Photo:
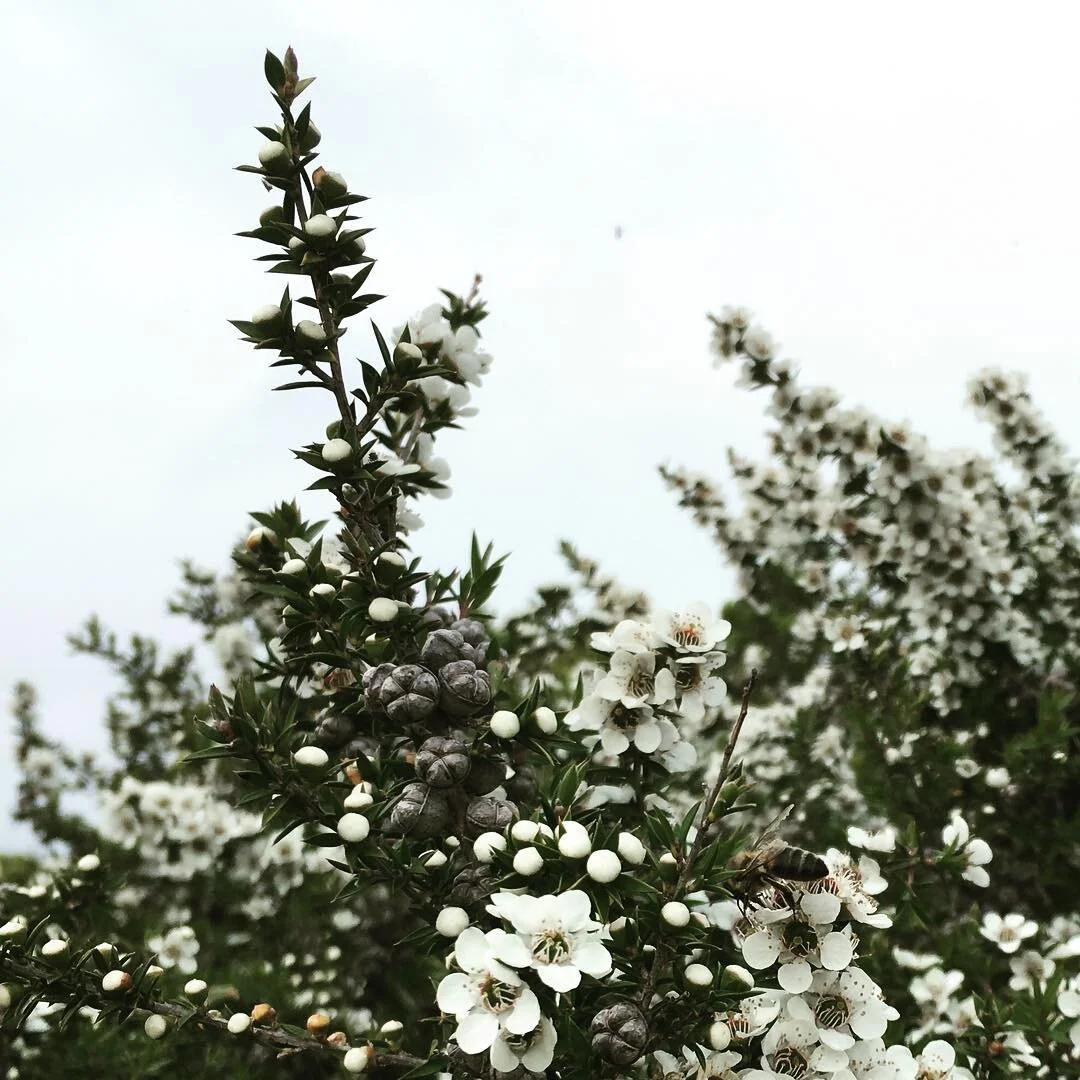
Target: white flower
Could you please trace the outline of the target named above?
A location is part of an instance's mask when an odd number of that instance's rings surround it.
[[[728,637],[731,631],[731,623],[715,615],[706,603],[695,603],[677,611],[659,609],[651,615],[649,624],[652,630],[665,642],[674,647],[680,652],[693,654],[710,652]]]
[[[847,841],[851,846],[870,851],[889,853],[894,851],[897,837],[896,830],[890,825],[878,830],[868,831],[852,826],[847,829]]]
[[[849,856],[835,849],[829,849],[824,859],[830,869],[830,880],[836,891],[836,895],[853,920],[879,928],[887,928],[893,924],[889,915],[878,911],[878,903],[874,897],[887,888],[887,881],[881,876],[878,862],[868,856],[860,856],[857,866]]]
[[[511,923],[528,952],[530,966],[536,969],[542,982],[557,992],[564,993],[579,986],[582,973],[598,978],[608,974],[612,968],[611,956],[600,940],[602,925],[591,918],[591,900],[582,890],[571,890],[560,894],[537,897],[500,892],[493,896],[487,910]]]
[[[854,651],[863,648],[866,644],[866,638],[857,620],[849,616],[841,616],[834,619],[824,620],[823,629],[826,639],[833,642],[833,652]]]
[[[763,925],[742,942],[743,957],[752,969],[762,970],[770,967],[779,959],[781,963],[777,976],[781,987],[789,993],[798,994],[810,989],[813,976],[813,964],[831,971],[839,971],[847,967],[854,954],[854,940],[850,933],[831,930],[831,922],[839,910],[839,900],[830,894],[803,894],[799,901],[803,912],[793,918],[791,910],[761,910],[755,913],[755,922]]]
[[[1054,961],[1033,950],[1027,950],[1021,954],[1010,959],[1010,968],[1013,973],[1008,983],[1013,990],[1021,991],[1043,987],[1053,974],[1056,967]]]
[[[917,1057],[913,1058],[908,1047],[893,1047],[888,1054],[895,1069],[894,1075],[901,1080],[974,1080],[974,1076],[969,1069],[955,1065],[955,1050],[951,1045],[941,1040],[931,1040]]]
[[[539,1003],[535,995],[509,965],[526,966],[532,958],[518,937],[501,930],[492,930],[486,934],[475,927],[469,927],[460,934],[455,944],[454,956],[462,972],[449,974],[441,980],[437,990],[437,1003],[442,1011],[453,1015],[458,1023],[453,1037],[465,1054],[481,1053],[491,1048],[501,1029],[515,1035],[529,1035],[541,1020]]]
[[[681,1059],[664,1051],[654,1051],[654,1057],[663,1070],[665,1078],[674,1076],[684,1080],[728,1080],[735,1077],[734,1068],[742,1058],[738,1052],[724,1050],[718,1051],[701,1046],[695,1049],[684,1045]],[[726,1029],[726,1025],[719,1025]]]
[[[641,753],[649,754],[658,750],[664,740],[662,723],[647,706],[629,708],[617,700],[608,700],[596,695],[590,695],[583,700],[579,706],[565,716],[565,726],[570,730],[598,730],[601,749],[606,753],[616,755],[623,753],[633,744]]]
[[[680,657],[676,663],[676,683],[679,695],[679,714],[693,725],[703,719],[707,710],[718,707],[727,696],[727,683],[714,673],[727,657],[722,653],[711,653],[703,656]]]
[[[788,1012],[795,1018],[814,1025],[821,1043],[833,1049],[847,1051],[859,1039],[871,1039],[883,1036],[889,1022],[898,1018],[898,1011],[886,1003],[880,989],[867,974],[858,968],[852,967],[838,973],[815,971],[811,998],[791,997],[787,1003]]]
[[[996,943],[1001,950],[1008,954],[1015,953],[1019,948],[1023,940],[1037,933],[1038,927],[1034,921],[1026,919],[1023,915],[1015,913],[1008,914],[1003,918],[995,913],[986,913],[980,932],[986,939]]]
[[[653,652],[661,643],[660,637],[652,627],[634,620],[627,619],[619,622],[611,633],[599,632],[591,634],[591,645],[595,650],[611,653],[621,650],[633,653]]]
[[[543,1073],[552,1062],[557,1038],[554,1026],[548,1018],[542,1016],[538,1025],[533,1031],[523,1035],[512,1034],[506,1029],[500,1030],[490,1049],[491,1065],[497,1071],[503,1073],[512,1072],[522,1065],[529,1071]]]
[[[198,967],[196,957],[200,946],[193,929],[189,926],[181,926],[170,929],[165,935],[152,938],[148,941],[148,948],[157,954],[160,964],[166,968],[177,967],[180,972],[191,975]]]
[[[943,841],[948,847],[958,849],[965,859],[965,868],[962,874],[963,878],[980,887],[988,887],[990,878],[983,866],[991,861],[993,856],[988,844],[980,839],[970,839],[969,827],[964,819],[958,814],[954,814],[950,823],[944,827],[942,834]]]
[[[599,697],[608,701],[619,702],[628,710],[647,704],[663,704],[675,698],[675,675],[665,666],[656,672],[656,654],[649,652],[634,653],[624,650],[618,650],[612,655],[609,672],[597,685],[596,692]]]

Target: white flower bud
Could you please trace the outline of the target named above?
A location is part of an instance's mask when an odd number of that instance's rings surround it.
[[[709,1027],[708,1037],[711,1048],[717,1051],[723,1051],[729,1046],[731,1039],[731,1032],[729,1027],[724,1021],[716,1021]]]
[[[375,597],[368,606],[368,615],[374,622],[385,623],[393,621],[399,612],[398,604],[393,599],[386,597]]]
[[[325,767],[329,761],[329,757],[326,751],[319,747],[311,745],[307,745],[299,748],[293,755],[294,762],[299,766],[304,768],[317,769]]]
[[[296,334],[301,344],[309,347],[323,345],[327,342],[327,333],[321,324],[312,320],[301,320],[296,326]]]
[[[337,231],[337,224],[333,218],[325,214],[318,214],[310,217],[303,227],[303,231],[309,236],[316,239],[325,239],[333,236]]]
[[[415,361],[419,361],[423,359],[423,352],[415,345],[408,342],[400,342],[395,349],[395,356],[399,359],[407,359]]]
[[[307,564],[303,559],[297,558],[293,558],[286,561],[278,573],[291,575],[303,573],[307,570]]]
[[[541,853],[536,847],[527,847],[519,850],[515,855],[513,861],[513,869],[522,876],[531,876],[537,873],[542,869],[544,861]]]
[[[250,1028],[251,1024],[251,1019],[249,1015],[245,1013],[235,1013],[227,1020],[227,1029],[231,1034],[238,1035],[242,1034]]]
[[[99,856],[93,853],[91,853],[81,857],[76,864],[78,870],[84,873],[91,873],[99,869],[101,864]]]
[[[398,1037],[402,1033],[404,1025],[401,1021],[395,1020],[389,1020],[382,1024],[380,1028],[380,1033],[388,1039],[393,1039]]]
[[[685,977],[688,983],[695,986],[704,987],[711,985],[714,977],[712,971],[704,965],[695,963],[687,966],[684,972]]]
[[[366,1071],[373,1058],[373,1052],[371,1046],[354,1047],[345,1053],[343,1065],[349,1073],[358,1074]]]
[[[686,904],[676,901],[671,901],[664,904],[661,910],[661,915],[664,921],[674,927],[684,927],[690,922],[690,911]]]
[[[377,562],[398,569],[402,569],[407,566],[407,562],[399,553],[391,551],[381,553],[378,557]]]
[[[543,734],[552,734],[557,730],[558,724],[557,718],[555,712],[547,706],[540,706],[533,712],[532,717],[536,725]]]
[[[600,883],[610,883],[618,877],[622,870],[622,865],[617,854],[613,851],[605,849],[594,850],[589,856],[586,865],[586,871],[589,877]]]
[[[247,550],[252,551],[258,548],[264,539],[270,543],[276,542],[276,535],[270,530],[263,526],[256,526],[249,534],[245,540],[244,545]]]
[[[266,329],[274,327],[282,319],[282,309],[276,304],[270,304],[259,307],[253,314],[250,321],[259,329]]]
[[[562,823],[558,843],[558,848],[561,854],[568,858],[579,859],[585,858],[590,852],[592,848],[591,841],[585,827],[576,821],[569,820]]]
[[[448,856],[443,852],[439,850],[433,850],[422,855],[421,860],[422,865],[428,868],[435,869],[440,868],[448,863]]]
[[[373,804],[374,800],[371,794],[361,785],[356,785],[343,802],[344,808],[352,810],[359,810],[364,809]]]
[[[128,972],[119,969],[115,969],[106,973],[101,982],[102,989],[108,993],[120,992],[130,989],[132,982],[132,978]]]
[[[16,937],[26,932],[27,926],[27,921],[25,917],[17,914],[15,917],[0,926],[0,938],[9,938]]]
[[[620,832],[617,841],[617,850],[622,860],[631,865],[639,865],[643,863],[647,854],[646,848],[637,836],[629,832]]]
[[[520,732],[520,721],[516,714],[509,710],[498,710],[493,715],[489,725],[492,733],[498,737],[506,739],[512,738]]]
[[[353,454],[353,447],[346,439],[336,438],[328,441],[322,448],[321,455],[324,461],[330,464],[335,464],[345,460]]]
[[[274,172],[280,169],[290,161],[290,156],[286,148],[281,142],[268,140],[260,148],[258,152],[258,159],[261,165],[270,172]]]
[[[447,848],[456,849],[460,846],[461,841],[457,836],[450,835],[445,838],[444,843]]]
[[[208,988],[207,984],[204,980],[196,978],[186,982],[183,988],[184,993],[190,998],[199,998],[206,994]]]
[[[318,583],[310,589],[309,595],[313,597],[322,597],[331,596],[335,594],[337,590],[333,584],[327,582]]]
[[[359,813],[351,812],[342,816],[337,823],[337,832],[346,843],[360,843],[368,837],[370,830],[370,823],[366,817]]]
[[[478,862],[485,863],[492,863],[494,856],[494,852],[505,850],[508,841],[502,834],[494,832],[484,832],[473,842],[473,853]]]
[[[746,968],[740,965],[731,964],[726,966],[723,971],[724,981],[730,984],[738,984],[747,989],[753,989],[755,985],[755,980],[751,972]]]
[[[0,984],[0,1010],[8,1008],[12,1001],[10,990],[5,984]]]
[[[513,839],[522,843],[531,843],[540,832],[540,823],[527,819],[523,819],[513,823],[510,830],[510,834]]]
[[[48,958],[57,958],[67,953],[69,946],[67,941],[62,939],[50,939],[41,946],[41,951],[42,955]]]
[[[469,926],[470,922],[468,914],[463,908],[455,906],[448,906],[440,911],[436,919],[435,927],[438,933],[445,937],[455,938]]]
[[[151,1040],[157,1040],[161,1038],[166,1034],[168,1027],[165,1017],[155,1013],[151,1013],[146,1019],[144,1023],[144,1032]]]
[[[107,957],[111,954],[115,947],[111,942],[102,942],[95,946],[93,950],[103,957]]]

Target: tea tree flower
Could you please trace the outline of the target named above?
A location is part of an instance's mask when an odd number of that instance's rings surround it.
[[[1037,932],[1038,926],[1034,921],[1027,919],[1022,915],[1014,913],[1002,917],[995,913],[987,913],[984,917],[980,933],[988,940],[996,943],[1002,952],[1009,954],[1016,952],[1024,940]]]
[[[437,991],[437,1001],[440,1009],[453,1015],[457,1022],[454,1037],[462,1051],[468,1054],[482,1053],[490,1048],[503,1029],[511,1035],[525,1036],[533,1032],[541,1020],[539,1001],[511,966],[527,967],[533,957],[519,938],[500,929],[485,933],[471,926],[460,934],[455,944],[454,957],[462,972],[449,974],[440,981]]]
[[[969,828],[965,820],[958,814],[954,814],[952,820],[943,829],[942,838],[947,847],[958,850],[964,858],[965,866],[961,876],[975,885],[986,888],[989,884],[989,875],[983,867],[992,860],[992,853],[988,844],[983,840],[970,838]]]
[[[587,894],[578,889],[558,894],[538,897],[501,892],[493,895],[488,911],[510,922],[528,952],[528,964],[537,971],[540,980],[557,992],[564,993],[578,987],[583,973],[598,978],[610,973],[612,965],[610,953],[600,940],[601,924],[591,918],[591,902]]]
[[[543,1073],[553,1060],[557,1038],[555,1027],[547,1017],[541,1016],[539,1024],[533,1031],[523,1035],[514,1034],[506,1029],[500,1030],[490,1049],[491,1066],[500,1073],[512,1073],[521,1066],[534,1073]]]
[[[680,652],[689,654],[710,652],[727,639],[731,631],[731,623],[716,616],[706,604],[696,603],[676,611],[659,609],[650,618],[649,626],[662,640]]]

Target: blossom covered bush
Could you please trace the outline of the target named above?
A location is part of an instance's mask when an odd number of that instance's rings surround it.
[[[716,354],[741,364],[743,383],[771,393],[771,462],[734,461],[736,507],[708,479],[670,467],[663,475],[740,570],[740,595],[720,611],[715,597],[668,608],[618,584],[565,543],[570,582],[542,586],[524,611],[498,616],[490,606],[503,561],[475,539],[463,571],[429,568],[418,553],[423,498],[449,496],[449,465],[435,453],[439,432],[465,423],[493,362],[482,346],[480,284],[428,307],[390,334],[344,336],[381,296],[364,291],[375,264],[347,181],[316,163],[319,143],[292,50],[264,63],[281,122],[264,127],[253,173],[276,198],[246,235],[289,286],[236,328],[295,387],[326,391],[334,414],[324,434],[295,452],[332,500],[328,521],[308,521],[290,501],[258,514],[225,575],[188,565],[171,605],[215,651],[223,676],[207,692],[194,647],[167,655],[141,635],[124,644],[93,618],[71,643],[115,668],[121,687],[106,709],[111,755],[77,757],[43,733],[30,687],[17,688],[18,817],[33,825],[45,855],[4,862],[0,901],[0,1059],[8,1077],[187,1074],[497,1078],[948,1080],[1002,1075],[1080,1077],[1080,833],[1075,705],[1077,576],[1075,467],[1016,379],[985,373],[972,398],[992,422],[1002,460],[932,449],[909,429],[842,406],[833,391],[803,388],[766,333],[739,309],[714,318]]]

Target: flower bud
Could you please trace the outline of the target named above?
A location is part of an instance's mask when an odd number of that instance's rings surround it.
[[[353,1047],[345,1053],[343,1065],[349,1073],[358,1074],[367,1070],[374,1058],[374,1049],[367,1045],[362,1047]]]
[[[313,1013],[307,1019],[306,1024],[306,1028],[309,1034],[318,1037],[324,1035],[330,1026],[331,1022],[331,1018],[324,1013]]]
[[[16,915],[10,920],[0,926],[0,939],[7,939],[19,937],[27,931],[27,921],[25,917],[21,915]]]
[[[152,981],[159,979],[164,975],[164,968],[156,964],[152,964],[147,967],[145,974],[145,979]]]
[[[277,204],[268,207],[261,212],[259,218],[260,226],[267,227],[284,221],[284,211],[282,206]]]
[[[261,306],[253,313],[250,321],[253,326],[253,336],[262,339],[272,338],[279,335],[283,327],[283,313],[281,307],[275,304]]]
[[[144,1022],[144,1032],[151,1040],[157,1040],[163,1037],[166,1033],[168,1029],[168,1024],[166,1018],[156,1013],[151,1013]]]
[[[507,843],[506,839],[502,834],[494,832],[484,832],[473,842],[473,853],[478,862],[486,864],[493,862],[495,851],[505,850]]]
[[[489,724],[492,734],[500,738],[509,739],[517,735],[520,730],[520,721],[516,714],[509,710],[498,710],[493,715]]]
[[[263,526],[256,526],[249,534],[245,540],[244,545],[246,550],[254,553],[264,541],[270,544],[275,544],[277,540],[276,534],[272,531]]]
[[[193,999],[197,999],[203,997],[207,992],[207,984],[203,979],[192,979],[185,983],[183,990],[186,996]]]
[[[348,188],[345,179],[339,173],[327,170],[320,166],[312,173],[312,178],[315,188],[324,199],[331,200],[339,198],[347,194]]]
[[[339,835],[345,843],[360,843],[368,837],[370,830],[370,821],[360,813],[350,812],[344,815],[338,820],[336,828]]]
[[[133,984],[132,976],[127,972],[117,968],[106,973],[101,982],[102,990],[108,993],[119,993],[128,991]]]
[[[343,804],[346,809],[355,810],[361,810],[373,805],[374,801],[373,796],[361,785],[356,785],[350,793],[345,799]]]
[[[409,342],[399,342],[395,348],[394,353],[395,359],[415,362],[419,362],[423,360],[423,353],[416,345]]]
[[[661,910],[661,917],[668,925],[679,928],[687,926],[690,920],[690,911],[686,904],[676,901],[671,901],[664,904]]]
[[[10,989],[4,984],[0,984],[0,1010],[6,1009],[11,1005],[12,999]]]
[[[397,602],[387,597],[375,597],[368,606],[368,616],[373,622],[382,623],[388,623],[394,620],[397,616],[399,609]]]
[[[245,1033],[251,1027],[251,1019],[249,1015],[244,1013],[235,1013],[227,1020],[227,1028],[228,1032],[234,1035],[239,1035]]]
[[[329,755],[321,748],[310,744],[299,748],[293,754],[293,759],[296,765],[303,769],[316,771],[326,767],[329,762]]]
[[[324,444],[321,453],[324,462],[331,464],[337,464],[349,458],[353,452],[353,446],[345,439],[335,438]]]
[[[41,946],[41,955],[55,964],[66,959],[69,948],[68,942],[63,939],[50,939]]]
[[[576,821],[569,820],[562,823],[558,842],[558,848],[561,854],[568,858],[579,859],[585,858],[592,849],[591,841],[585,827]]]
[[[380,1033],[385,1040],[392,1046],[400,1043],[404,1027],[401,1021],[395,1020],[390,1020],[383,1023],[380,1028]]]
[[[298,144],[300,149],[306,153],[312,150],[321,142],[321,133],[314,123],[309,122],[303,134],[299,137]]]
[[[292,575],[302,573],[307,570],[307,564],[303,559],[297,558],[293,558],[286,561],[278,572],[282,574]]]
[[[632,833],[623,831],[619,833],[617,841],[617,850],[623,861],[634,866],[640,865],[644,862],[647,855],[646,848],[639,838]]]
[[[285,176],[292,170],[292,162],[290,154],[284,144],[278,141],[267,140],[260,148],[258,154],[259,163],[268,174],[274,176]]]
[[[557,730],[558,724],[557,718],[555,712],[547,706],[540,706],[533,712],[532,717],[539,730],[544,734],[552,734]]]
[[[684,973],[687,982],[693,986],[704,987],[711,985],[714,977],[712,971],[704,965],[695,963],[687,966]]]
[[[533,876],[542,869],[544,862],[541,852],[536,847],[527,847],[520,850],[514,855],[513,864],[514,871],[523,876]]]
[[[250,1016],[253,1023],[271,1025],[276,1021],[277,1015],[276,1010],[269,1003],[257,1003],[251,1010]]]
[[[348,1045],[348,1039],[346,1035],[343,1031],[336,1031],[327,1036],[326,1040],[326,1044],[330,1047],[337,1050],[344,1050]]]
[[[433,850],[420,856],[422,865],[430,869],[437,869],[445,866],[448,861],[448,857],[443,851],[437,850]]]
[[[313,244],[319,244],[332,239],[338,230],[337,222],[327,214],[318,214],[310,217],[303,227],[304,234]]]
[[[753,989],[755,985],[755,979],[749,970],[740,965],[731,964],[724,967],[722,975],[722,985],[742,989]]]
[[[609,883],[615,880],[622,871],[622,865],[617,854],[607,849],[597,849],[590,854],[586,863],[586,872],[591,879],[600,883]]]
[[[456,906],[450,906],[442,909],[436,919],[435,927],[438,933],[444,937],[455,938],[467,928],[470,922],[469,916],[463,908]]]
[[[327,333],[321,324],[312,320],[301,320],[296,326],[296,336],[298,344],[307,348],[319,347],[325,345],[327,340]],[[325,461],[325,446],[323,453]]]
[[[674,881],[678,876],[679,871],[678,862],[675,856],[670,852],[665,852],[659,857],[658,861],[660,873],[662,878],[667,881]]]
[[[731,1030],[727,1023],[723,1021],[716,1021],[709,1027],[708,1037],[709,1043],[711,1048],[717,1051],[723,1051],[730,1045],[731,1039]]]

